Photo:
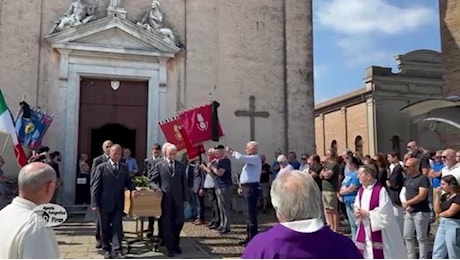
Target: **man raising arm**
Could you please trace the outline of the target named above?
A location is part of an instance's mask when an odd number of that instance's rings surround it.
[[[240,176],[240,186],[238,192],[243,195],[244,203],[244,209],[247,225],[247,238],[239,243],[242,245],[246,245],[258,233],[257,210],[257,205],[259,193],[259,184],[262,167],[262,161],[258,153],[259,144],[254,141],[249,141],[246,146],[246,155],[242,155],[241,153],[234,151],[228,147],[226,149],[228,153],[241,162],[245,163]]]

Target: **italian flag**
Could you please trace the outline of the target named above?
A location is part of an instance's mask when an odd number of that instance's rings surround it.
[[[7,134],[9,134],[14,146],[14,151],[18,164],[22,167],[27,164],[27,158],[21,144],[19,142],[13,118],[8,108],[2,92],[0,88],[0,132]]]

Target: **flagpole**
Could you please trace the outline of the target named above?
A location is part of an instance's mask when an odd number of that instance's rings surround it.
[[[6,147],[8,143],[8,142],[11,137],[12,136],[8,135],[7,136],[4,142],[0,155],[3,155],[6,149]],[[17,119],[22,110],[22,105],[20,105],[20,107],[16,114],[15,120]],[[26,100],[26,96],[25,94],[22,98],[22,100],[20,104]]]

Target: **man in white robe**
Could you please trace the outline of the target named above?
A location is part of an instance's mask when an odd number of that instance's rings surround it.
[[[373,167],[363,166],[359,170],[358,174],[362,187],[359,189],[357,198],[355,201],[355,213],[358,220],[358,229],[356,242],[358,249],[360,249],[365,259],[407,259],[407,254],[400,228],[394,215],[392,203],[384,187],[376,181],[377,173]]]
[[[14,199],[11,204],[0,211],[0,221],[1,225],[0,232],[0,258],[7,259],[59,259],[59,254],[58,247],[54,232],[50,227],[45,227],[46,222],[33,210],[38,206],[50,202],[54,194],[56,182],[56,174],[52,167],[47,164],[39,162],[34,162],[23,167],[20,172],[18,178],[19,196]]]

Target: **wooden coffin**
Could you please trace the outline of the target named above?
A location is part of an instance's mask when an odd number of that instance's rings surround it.
[[[142,189],[138,188],[139,194],[136,198],[130,197],[130,191],[128,190],[125,191],[125,198],[124,213],[134,217],[160,217],[162,213],[161,210],[161,196],[158,196],[153,190],[149,189]]]

